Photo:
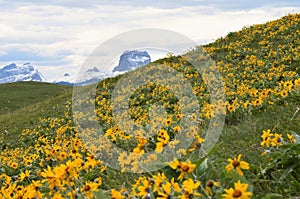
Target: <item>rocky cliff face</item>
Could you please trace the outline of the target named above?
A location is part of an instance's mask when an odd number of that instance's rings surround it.
[[[134,50],[130,51],[125,51],[121,56],[119,60],[119,64],[113,70],[113,72],[124,72],[128,71],[133,70],[139,67],[150,63],[151,62],[151,58],[147,51],[143,51]]]

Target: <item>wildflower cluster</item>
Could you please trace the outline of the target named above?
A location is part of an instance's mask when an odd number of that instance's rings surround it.
[[[4,149],[1,153],[0,159],[1,161],[1,184],[0,198],[73,198],[84,197],[93,198],[94,193],[102,184],[102,179],[100,175],[96,175],[92,177],[88,177],[92,172],[101,173],[105,172],[106,168],[101,161],[96,159],[92,154],[88,153],[78,137],[74,128],[71,120],[65,118],[61,119],[55,118],[40,119],[43,126],[39,126],[33,130],[25,129],[19,137],[19,139],[24,141],[29,138],[34,140],[34,145],[24,148]]]
[[[282,135],[282,134],[275,133],[271,133],[271,130],[270,129],[264,130],[263,129],[263,134],[261,136],[262,140],[260,144],[262,145],[260,146],[265,146],[269,148],[263,153],[270,152],[270,149],[273,149],[271,148],[279,146],[285,143],[287,143],[284,139]],[[286,137],[289,143],[294,143],[295,141],[294,136],[288,133],[287,132]]]
[[[116,105],[112,103],[112,95],[117,82],[122,76],[105,80],[98,83],[93,112],[70,112],[71,103],[66,104],[66,111],[63,118],[42,118],[39,126],[33,129],[26,129],[17,137],[23,146],[12,148],[3,145],[0,158],[0,198],[95,198],[104,197],[116,199],[135,198],[182,198],[180,199],[218,197],[247,199],[253,196],[252,183],[245,179],[252,169],[249,163],[243,160],[240,151],[234,158],[222,157],[217,172],[208,166],[210,158],[208,154],[200,160],[192,159],[201,152],[201,147],[206,140],[206,131],[210,125],[217,127],[219,122],[210,123],[210,119],[228,113],[227,118],[229,125],[235,118],[267,109],[277,104],[286,104],[285,98],[299,95],[300,90],[299,61],[299,32],[300,14],[293,14],[265,24],[249,27],[220,39],[203,47],[217,62],[204,68],[201,75],[184,57],[198,55],[197,59],[205,59],[205,55],[198,56],[201,49],[197,48],[182,56],[177,57],[171,56],[156,62],[178,71],[178,76],[170,77],[169,82],[182,76],[189,81],[197,102],[190,101],[183,106],[181,102],[188,99],[177,99],[175,92],[180,90],[182,84],[172,85],[172,88],[150,80],[134,91],[124,85],[120,85],[123,93],[130,93],[130,100],[124,99],[124,95],[118,95],[116,101],[129,104],[127,112],[113,112]],[[278,147],[285,143],[285,139],[292,143],[296,143],[294,134],[278,134],[269,129],[263,131],[261,146]],[[220,97],[210,101],[211,93],[221,97],[219,87],[208,88],[207,83],[222,85],[226,96],[226,102]],[[158,159],[164,167],[155,172],[145,169]],[[105,167],[104,162],[110,160],[117,156],[114,164],[120,171]],[[88,128],[76,129],[72,119],[84,121]],[[78,101],[78,106],[85,107],[94,102],[89,99]],[[287,151],[292,155],[290,159],[299,157],[295,151],[299,145],[293,145],[291,150]],[[194,106],[199,106],[199,110],[186,114],[182,110],[192,110]],[[217,80],[214,74],[219,70],[224,80]],[[89,123],[96,122],[102,128],[100,132]],[[292,181],[297,183],[298,173],[288,170],[295,176]],[[142,72],[149,72],[147,69],[135,72],[137,76],[143,76]],[[128,122],[118,121],[118,118],[126,118],[131,118]],[[156,109],[163,108],[164,112],[155,115]],[[139,174],[126,176],[126,172]],[[191,145],[186,146],[186,141],[190,141]],[[172,155],[172,159],[164,158]],[[87,147],[85,141],[89,141]]]

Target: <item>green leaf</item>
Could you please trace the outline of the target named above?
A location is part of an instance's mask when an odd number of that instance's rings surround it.
[[[205,156],[200,158],[201,159],[196,159],[199,157],[194,157],[198,154],[195,154],[189,158],[196,164],[196,167],[199,167],[202,163],[204,161],[213,154],[214,151],[216,151],[220,144],[219,142],[218,144],[217,144],[213,147],[211,149]]]

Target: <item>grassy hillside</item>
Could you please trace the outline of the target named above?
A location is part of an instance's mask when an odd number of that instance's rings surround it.
[[[0,91],[1,89],[0,98],[0,132],[4,132],[6,130],[12,133],[20,133],[20,131],[27,127],[35,126],[35,125],[39,124],[39,118],[48,117],[59,117],[63,116],[64,109],[67,102],[71,100],[72,87],[66,86],[47,83],[35,82],[15,82],[17,83],[0,84]]]
[[[62,103],[53,100],[66,108],[64,115],[48,117],[45,113],[38,126],[28,126],[18,137],[17,144],[1,138],[0,193],[4,198],[78,198],[242,198],[293,198],[300,195],[300,138],[300,73],[299,75],[300,14],[293,14],[268,23],[246,27],[242,31],[230,33],[225,37],[203,47],[217,64],[210,64],[202,70],[207,74],[206,79],[184,57],[191,56],[199,63],[207,58],[199,46],[186,55],[175,57],[171,56],[124,75],[132,74],[136,77],[151,73],[151,67],[159,62],[178,71],[190,84],[200,110],[189,115],[182,114],[181,110],[193,108],[193,102],[181,105],[173,90],[180,90],[183,83],[171,87],[160,85],[158,80],[147,82],[136,90],[131,90],[127,84],[120,84],[120,95],[116,97],[113,92],[121,77],[109,78],[99,83],[94,101],[88,98],[80,100],[76,105],[81,108],[72,113],[70,108],[71,104],[64,105],[64,101],[69,95],[59,95]],[[219,127],[218,121],[210,123],[216,116],[223,116],[226,110],[225,125],[218,143],[201,159],[197,159],[208,136],[205,131],[211,126]],[[210,100],[211,93],[218,91],[216,86],[210,90],[206,83],[214,78],[217,70],[221,73],[226,97],[223,102],[220,97],[215,101]],[[113,113],[113,108],[125,102],[128,106],[129,121],[122,124],[116,119],[124,113]],[[157,158],[164,167],[156,171],[144,172]],[[151,115],[152,106],[164,107],[165,112],[159,115]],[[73,117],[83,122],[82,128],[75,128],[73,121]],[[116,170],[104,165],[115,158]],[[96,121],[104,132],[100,132],[92,124]],[[96,105],[95,110],[85,109],[91,105]],[[115,150],[114,145],[129,152]],[[167,159],[171,154],[175,154],[176,159]],[[189,138],[193,143],[185,146]],[[132,130],[126,130],[131,125],[135,125]],[[187,125],[191,121],[195,121],[195,125]],[[40,104],[39,109],[43,108],[46,104]],[[145,174],[135,174],[136,170]],[[111,99],[118,101],[113,105]],[[183,134],[183,139],[176,139]],[[126,94],[130,95],[126,102]],[[36,114],[32,104],[31,109]],[[182,126],[180,121],[186,121]],[[126,110],[121,107],[119,111]]]

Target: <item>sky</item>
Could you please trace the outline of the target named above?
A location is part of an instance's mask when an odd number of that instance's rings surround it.
[[[67,72],[71,74],[77,73],[84,62],[97,46],[109,39],[124,32],[143,28],[160,28],[175,31],[188,37],[199,44],[209,43],[220,37],[225,36],[230,32],[239,30],[246,26],[262,23],[279,18],[290,13],[300,13],[300,0],[264,0],[239,1],[227,0],[174,0],[170,1],[154,0],[97,0],[76,1],[72,0],[54,0],[50,1],[36,0],[19,0],[11,1],[0,0],[0,68],[11,63],[21,64],[29,62],[33,65],[51,82]]]

